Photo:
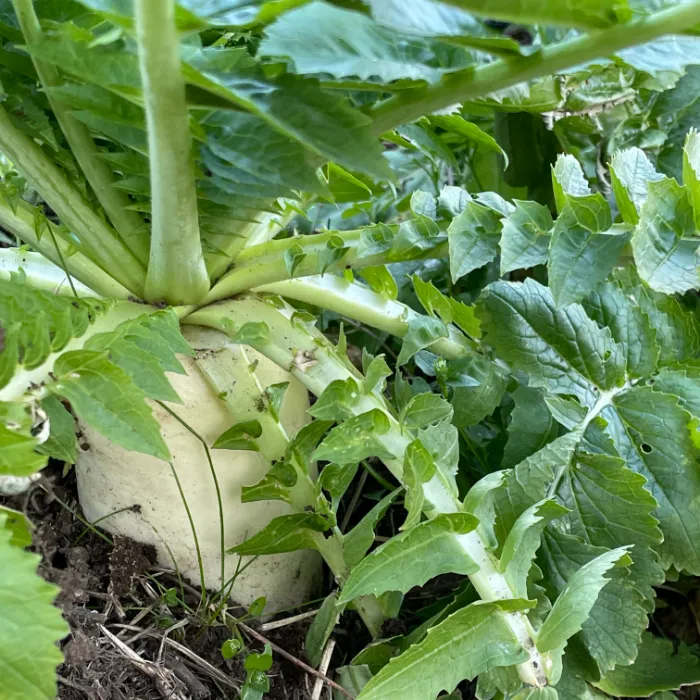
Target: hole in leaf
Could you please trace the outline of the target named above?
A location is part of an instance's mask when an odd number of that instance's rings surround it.
[[[652,448],[649,444],[645,443],[642,443],[641,448],[642,452],[646,454],[650,454],[652,452]]]

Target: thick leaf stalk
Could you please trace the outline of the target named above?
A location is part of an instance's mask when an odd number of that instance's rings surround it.
[[[166,301],[173,304],[198,302],[210,288],[200,238],[193,158],[184,80],[180,69],[180,45],[175,20],[175,0],[138,0],[134,3],[140,66],[148,131],[149,157],[152,200],[152,221],[151,244],[145,295],[148,301]]]

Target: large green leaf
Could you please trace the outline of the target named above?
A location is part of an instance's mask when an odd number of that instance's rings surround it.
[[[372,594],[378,595],[387,591],[399,591],[404,593],[413,588],[440,574],[449,573],[469,574],[477,571],[478,567],[460,544],[457,537],[473,530],[478,523],[475,517],[466,513],[444,514],[395,536],[365,558],[352,572],[342,591],[339,603],[347,602],[359,596]]]
[[[500,265],[502,274],[521,268],[529,268],[547,262],[551,231],[553,226],[552,216],[548,208],[536,202],[514,200],[516,210],[502,220],[502,235],[500,243],[501,253]]]
[[[0,559],[2,563],[3,575],[0,580],[0,674],[2,678],[2,697],[28,700],[46,700],[56,696],[55,668],[62,662],[62,655],[55,644],[70,631],[60,612],[52,604],[58,592],[57,588],[43,580],[36,572],[40,557],[26,552],[11,543],[11,532],[0,526]],[[7,517],[0,513],[0,519]]]
[[[488,343],[496,348],[502,357],[529,374],[531,386],[542,387],[554,393],[576,395],[584,405],[592,406],[597,399],[598,390],[609,389],[623,382],[625,361],[623,349],[613,341],[608,329],[601,329],[587,317],[580,305],[575,304],[557,310],[550,291],[529,278],[524,284],[497,282],[487,288],[477,304],[477,311]]]
[[[613,696],[635,696],[646,697],[657,691],[676,690],[683,686],[700,683],[700,662],[687,646],[682,644],[676,653],[671,641],[645,633],[642,638],[638,656],[632,666],[619,666],[594,683],[597,687]]]
[[[610,164],[611,183],[617,204],[624,221],[629,224],[636,225],[639,220],[639,213],[648,195],[649,182],[660,180],[664,177],[656,171],[644,152],[637,148],[631,148],[620,152],[615,153]]]
[[[496,212],[474,201],[470,201],[466,205],[464,211],[452,220],[448,228],[448,232],[451,278],[455,281],[472,271],[495,259],[498,253],[498,245],[500,234],[500,220]]]
[[[413,36],[402,35],[379,25],[363,14],[346,10],[315,0],[281,16],[276,22],[267,28],[259,50],[260,55],[280,57],[289,61],[294,72],[307,75],[330,76],[335,79],[348,78],[386,83],[403,79],[437,82],[449,68],[440,65],[440,46],[433,41]],[[456,63],[451,70],[464,67]]]
[[[507,666],[524,662],[528,657],[498,612],[520,610],[527,606],[526,601],[505,601],[473,604],[455,613],[429,631],[423,641],[412,646],[401,655],[392,659],[364,688],[357,700],[403,700],[409,692],[413,698],[436,698],[442,689],[451,692],[463,679],[470,679],[494,667]]]

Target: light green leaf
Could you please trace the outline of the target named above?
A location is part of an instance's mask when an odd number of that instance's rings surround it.
[[[634,147],[614,154],[610,164],[611,183],[617,204],[624,221],[629,224],[636,225],[639,220],[639,213],[648,195],[648,189],[649,183],[663,179],[662,175],[657,172],[645,154],[638,148]]]
[[[687,135],[683,150],[683,182],[688,192],[694,213],[696,229],[700,228],[700,136],[696,129],[691,129]]]
[[[359,462],[368,457],[374,456],[383,459],[390,459],[396,456],[391,454],[380,440],[380,436],[388,432],[390,425],[387,415],[378,409],[374,409],[368,412],[352,418],[331,430],[315,451],[311,459],[347,464]]]
[[[508,471],[500,470],[486,475],[474,484],[465,497],[463,504],[463,510],[476,516],[479,521],[477,528],[488,550],[495,550],[498,546],[498,541],[494,529],[496,517],[494,498]]]
[[[365,515],[355,527],[343,536],[343,550],[345,562],[351,570],[360,563],[373,543],[375,537],[374,528],[398,495],[400,489],[396,489],[381,500]]]
[[[450,296],[442,294],[432,283],[421,280],[419,276],[414,274],[412,280],[415,292],[421,304],[429,315],[433,316],[437,314],[445,324],[455,323],[472,338],[479,338],[481,334],[479,322],[474,313],[474,307],[465,304]]]
[[[117,444],[127,449],[142,452],[167,461],[171,457],[160,433],[160,427],[145,400],[145,395],[131,380],[123,370],[109,361],[106,353],[86,350],[78,350],[63,353],[53,367],[58,380],[49,386],[51,392],[69,401],[74,411],[80,418]]]
[[[306,635],[304,646],[305,654],[312,667],[317,668],[320,663],[324,649],[337,622],[340,611],[337,605],[337,592],[333,592],[325,598],[318,611]]]
[[[641,210],[640,220],[632,239],[634,257],[640,277],[654,290],[668,294],[686,291],[700,287],[700,281],[696,267],[697,263],[696,254],[700,240],[694,236],[695,230],[694,213],[688,197],[687,190],[671,179],[666,178],[650,183],[648,187],[649,195]]]
[[[427,393],[413,396],[401,413],[400,421],[404,428],[412,429],[423,428],[435,423],[451,420],[453,413],[453,409],[450,403],[437,394]]]
[[[374,551],[355,567],[344,587],[339,600],[343,603],[363,595],[378,595],[388,591],[398,591],[405,593],[413,587],[422,585],[431,578],[444,573],[471,574],[479,569],[459,543],[458,536],[472,531],[478,525],[475,517],[466,513],[441,514],[434,519],[420,524],[411,529],[397,535]]]
[[[409,327],[407,332],[403,339],[401,350],[397,359],[397,366],[400,367],[407,363],[415,354],[421,350],[430,346],[437,340],[448,336],[448,329],[444,322],[438,319],[432,317],[416,315],[409,320]]]
[[[545,402],[541,391],[525,386],[518,386],[512,394],[515,406],[511,414],[511,421],[508,427],[508,441],[505,448],[503,460],[503,465],[507,467],[514,466],[536,452],[557,437],[558,427],[550,411]]]
[[[498,245],[501,229],[499,214],[475,201],[471,201],[466,204],[464,211],[453,219],[447,230],[448,235],[451,279],[454,283],[463,276],[495,259],[498,253]]]
[[[555,602],[538,635],[537,644],[539,650],[545,652],[564,645],[571,636],[580,630],[587,618],[600,592],[610,579],[604,575],[616,565],[629,565],[628,547],[621,547],[600,555],[583,566],[571,578]]]
[[[458,611],[436,626],[429,630],[424,640],[412,646],[401,655],[392,659],[365,687],[357,700],[403,700],[409,687],[414,698],[435,698],[442,689],[451,692],[463,679],[471,679],[493,667],[508,666],[524,662],[528,657],[498,612],[522,609],[527,606],[526,601],[505,601],[473,604]]]
[[[0,527],[10,533],[10,538],[9,543],[15,547],[24,548],[31,546],[32,542],[32,531],[34,526],[30,519],[22,512],[0,505]]]
[[[454,409],[454,425],[460,429],[478,423],[484,418],[492,414],[499,405],[507,387],[508,375],[505,370],[494,362],[480,355],[474,355],[459,361],[459,369],[479,383],[475,386],[459,386],[454,388],[451,402]]]
[[[657,691],[676,690],[683,686],[700,683],[700,661],[685,644],[681,644],[677,653],[672,642],[655,636],[649,633],[644,633],[638,655],[632,666],[618,666],[593,685],[613,696],[623,696],[646,697]]]
[[[515,597],[527,598],[527,580],[536,552],[540,545],[541,533],[548,522],[567,513],[569,510],[550,498],[539,502],[529,508],[519,516],[508,535],[503,547],[499,562],[499,566],[512,590]]]
[[[361,274],[372,290],[389,299],[394,300],[398,298],[398,288],[394,278],[386,266],[382,265],[366,267],[361,270]]]
[[[405,531],[409,530],[420,522],[425,502],[423,484],[427,482],[435,475],[437,468],[434,458],[420,440],[414,440],[406,448],[404,456],[402,481],[406,492],[404,506],[407,512],[407,517],[400,529]]]
[[[28,476],[34,473],[46,465],[47,457],[36,452],[37,440],[27,431],[17,431],[9,429],[6,425],[0,423],[0,475]]]
[[[4,527],[0,527],[0,557],[4,573],[0,580],[0,675],[2,679],[2,692],[5,697],[26,700],[45,700],[56,696],[55,670],[63,659],[56,643],[70,632],[59,610],[52,604],[58,592],[57,588],[43,580],[37,573],[40,556],[29,553],[12,543],[12,533]]]
[[[622,226],[611,226],[609,207],[604,200],[591,197],[572,200],[565,206],[554,227],[551,243],[548,267],[550,290],[558,308],[580,301],[609,276],[630,236],[629,230]]]
[[[591,195],[590,187],[588,182],[579,163],[573,155],[567,154],[560,154],[552,171],[553,181],[553,186],[557,209],[561,213],[568,202],[571,198],[585,197]]]
[[[346,380],[334,380],[327,385],[314,405],[308,409],[309,415],[322,420],[343,421],[354,417],[354,408],[361,399],[362,393],[357,381],[349,376]]]
[[[612,341],[609,330],[600,328],[586,316],[581,306],[576,304],[557,310],[549,290],[529,278],[523,284],[498,282],[487,287],[477,304],[477,314],[481,319],[487,342],[496,348],[502,358],[529,374],[531,386],[544,388],[553,393],[575,395],[584,405],[593,406],[598,398],[596,389],[605,390],[622,383],[624,379],[624,355],[622,347]]]
[[[290,552],[302,549],[317,549],[316,535],[330,529],[330,523],[323,517],[315,513],[295,513],[276,517],[261,531],[226,551],[243,556],[254,556]]]
[[[216,439],[212,446],[213,448],[218,449],[260,451],[259,447],[256,440],[262,436],[263,430],[259,420],[251,420],[235,424]]]
[[[436,82],[451,68],[440,66],[438,52],[441,47],[426,39],[402,35],[379,25],[363,14],[335,7],[315,0],[283,15],[265,30],[266,37],[259,47],[259,55],[280,57],[287,60],[294,72],[307,75],[329,75],[332,79],[352,78],[359,81],[386,83],[402,79]],[[464,66],[456,65],[451,70]]]
[[[463,138],[469,142],[474,143],[485,148],[499,153],[504,159],[504,169],[508,168],[509,163],[508,156],[495,139],[475,124],[466,120],[462,116],[454,115],[431,115],[429,118],[431,124],[444,130],[453,135]]]
[[[41,407],[46,413],[50,423],[50,435],[45,442],[36,447],[40,453],[74,465],[76,459],[76,440],[74,419],[70,413],[56,397],[48,396],[41,403]]]
[[[515,210],[502,220],[501,253],[500,267],[502,275],[513,270],[533,267],[547,262],[551,231],[554,224],[549,209],[537,202],[514,200]]]

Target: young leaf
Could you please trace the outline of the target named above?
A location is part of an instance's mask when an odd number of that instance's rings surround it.
[[[603,587],[610,581],[604,576],[613,566],[629,564],[628,548],[620,547],[601,555],[584,565],[569,581],[555,602],[538,635],[537,644],[539,651],[545,652],[564,645],[571,636],[580,630]]]
[[[315,534],[324,532],[330,528],[329,522],[321,516],[315,513],[295,513],[274,518],[266,527],[256,534],[226,551],[243,556],[256,556],[264,554],[275,554],[295,551],[301,549],[317,549]]]
[[[423,428],[432,424],[451,420],[453,413],[453,408],[446,400],[435,394],[421,394],[414,396],[403,410],[401,414],[400,421],[404,428],[412,429]]]
[[[340,611],[337,605],[337,592],[333,592],[325,598],[306,635],[304,646],[305,654],[311,665],[315,668],[319,667],[323,652],[334,628],[338,621]]]
[[[478,567],[460,544],[457,536],[468,533],[477,526],[477,518],[465,513],[440,515],[394,537],[369,555],[354,568],[342,591],[339,602],[345,603],[363,595],[378,595],[387,591],[399,591],[403,593],[442,573],[468,574],[477,571]]]
[[[368,457],[375,456],[381,459],[390,459],[394,457],[383,444],[379,438],[390,429],[390,424],[386,414],[378,409],[374,409],[368,412],[352,418],[331,430],[327,437],[323,440],[314,453],[312,459],[348,464],[362,461]]]
[[[451,279],[454,283],[463,276],[495,259],[498,253],[498,245],[501,230],[500,219],[496,212],[478,203],[472,201],[467,203],[463,212],[453,219],[448,228],[448,235]]]
[[[454,409],[454,425],[459,428],[467,427],[475,424],[493,413],[500,403],[507,387],[508,375],[500,366],[480,355],[474,355],[457,362],[464,373],[478,382],[477,386],[459,386],[454,388],[451,402]]]
[[[500,244],[501,251],[500,270],[502,275],[517,269],[530,268],[547,262],[551,231],[554,225],[551,214],[548,208],[536,202],[514,200],[515,210],[502,220],[502,234]]]
[[[429,630],[424,640],[393,659],[365,686],[357,700],[394,700],[405,696],[407,687],[415,698],[435,698],[443,689],[450,693],[463,679],[471,679],[491,668],[521,663],[527,659],[527,655],[511,631],[505,624],[499,612],[521,610],[527,607],[526,601],[507,601],[475,603],[460,610]]]
[[[48,396],[41,403],[41,407],[46,412],[50,427],[50,434],[46,441],[36,447],[40,453],[71,464],[75,464],[77,452],[76,448],[75,425],[73,417],[56,397]]]
[[[615,153],[610,164],[611,183],[617,204],[624,221],[629,224],[636,225],[639,220],[639,213],[648,195],[648,189],[649,183],[663,179],[663,175],[657,172],[643,151],[636,147]]]
[[[629,240],[631,234],[625,227],[611,226],[610,210],[607,203],[598,196],[571,200],[564,208],[555,225],[552,236],[548,266],[549,283],[556,305],[560,308],[581,300],[600,283],[604,281],[612,270],[622,250]]]
[[[441,321],[431,317],[416,315],[409,320],[409,327],[407,332],[403,339],[401,350],[397,359],[397,366],[400,367],[407,363],[415,354],[421,350],[430,346],[437,340],[448,336],[448,330],[446,325]]]
[[[345,562],[351,570],[360,563],[373,543],[375,537],[374,528],[398,495],[400,489],[396,489],[381,500],[366,514],[358,524],[343,537],[343,551]]]
[[[573,155],[567,154],[560,154],[552,171],[553,185],[557,209],[560,213],[572,198],[585,197],[591,195],[591,190],[588,182],[578,161]]]
[[[550,498],[539,502],[529,508],[521,514],[509,533],[502,550],[499,562],[500,568],[513,591],[514,596],[520,598],[527,598],[527,580],[536,552],[540,545],[540,538],[542,531],[548,522],[567,513],[569,510]]]
[[[212,446],[213,448],[218,449],[260,451],[256,439],[261,437],[263,432],[261,424],[258,420],[252,420],[235,424],[216,439]]]
[[[670,294],[698,288],[700,281],[697,270],[696,252],[700,241],[694,236],[695,230],[694,212],[688,198],[687,190],[671,179],[666,178],[648,184],[649,195],[641,210],[640,220],[632,239],[634,257],[640,277],[654,290]]]

